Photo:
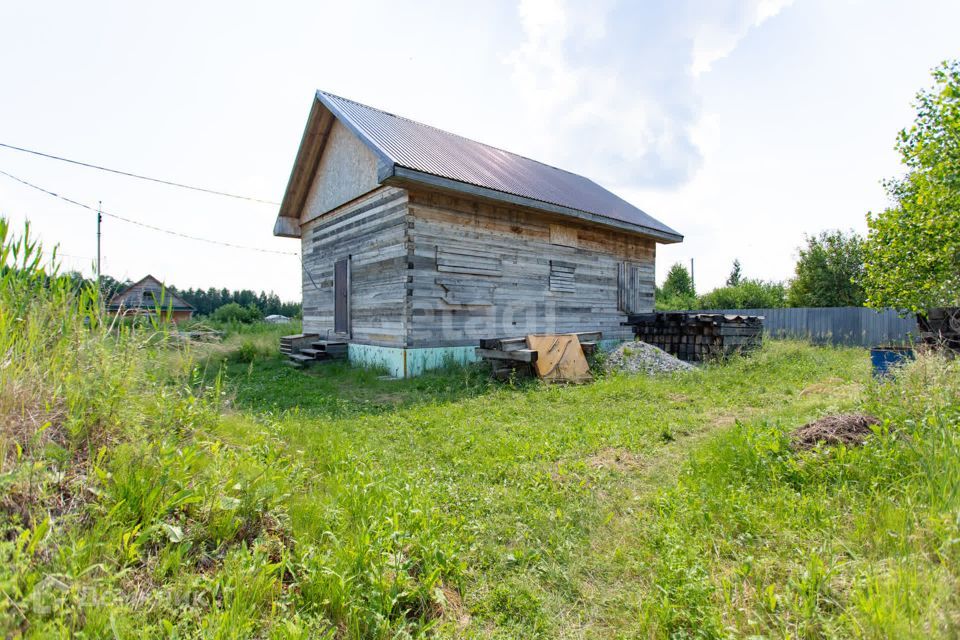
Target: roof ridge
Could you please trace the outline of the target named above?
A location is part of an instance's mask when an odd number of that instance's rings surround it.
[[[448,135],[510,155],[530,161],[561,172],[569,174],[578,178],[588,180],[596,184],[592,179],[569,170],[514,152],[459,134],[388,111],[323,90],[317,90],[326,96],[354,104],[389,116]]]

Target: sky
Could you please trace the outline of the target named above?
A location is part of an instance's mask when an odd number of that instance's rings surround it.
[[[281,200],[316,88],[321,89],[586,175],[685,235],[684,243],[657,247],[658,281],[673,263],[694,261],[698,291],[723,285],[734,259],[740,259],[745,276],[777,281],[789,278],[805,235],[832,229],[866,231],[865,215],[887,205],[881,181],[903,172],[894,148],[897,132],[912,123],[914,94],[930,84],[930,69],[946,58],[960,57],[960,1],[779,0],[647,1],[393,2],[6,2],[0,5],[0,142],[145,175],[276,202]],[[0,148],[0,170],[71,199],[143,224],[249,248],[242,249],[195,241],[105,216],[102,231],[103,273],[136,280],[148,273],[179,287],[273,290],[286,300],[300,300],[299,241],[271,236],[277,206],[179,189],[110,174]],[[96,214],[0,176],[0,212],[19,230],[28,218],[33,232],[49,249],[58,244],[63,267],[91,274],[96,248]]]

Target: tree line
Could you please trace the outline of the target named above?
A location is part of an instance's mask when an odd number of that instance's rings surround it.
[[[861,306],[866,302],[866,292],[863,284],[865,268],[865,239],[854,232],[845,233],[839,230],[823,232],[815,236],[808,236],[800,249],[794,277],[787,282],[767,281],[745,277],[739,260],[735,259],[725,285],[701,295],[697,294],[691,275],[684,265],[678,263],[671,267],[662,286],[656,289],[656,305],[659,310],[725,309],[748,308],[813,307]]]
[[[299,317],[301,310],[301,304],[296,302],[283,302],[275,292],[258,292],[246,289],[232,291],[225,288],[220,289],[210,288],[205,290],[192,288],[184,290],[171,286],[170,290],[193,306],[197,314],[208,316],[214,315],[218,309],[227,305],[234,304],[246,309],[256,308],[262,316],[273,315],[282,315],[290,317]]]
[[[198,288],[181,289],[173,285],[167,285],[167,290],[175,294],[194,307],[195,314],[209,317],[222,316],[227,320],[238,320],[244,322],[254,321],[269,315],[283,315],[289,317],[301,317],[301,304],[297,302],[283,302],[275,292],[257,292],[248,289],[238,290],[211,287],[205,290]],[[120,291],[131,285],[133,281],[122,281],[105,274],[101,278],[101,291],[104,300],[108,300]],[[80,283],[85,280],[81,274],[74,272],[68,276]]]

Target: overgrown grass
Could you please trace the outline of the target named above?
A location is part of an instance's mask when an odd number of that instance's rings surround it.
[[[677,483],[643,502],[644,517],[625,523],[619,534],[643,544],[622,546],[611,541],[622,562],[606,568],[618,581],[637,580],[648,597],[630,604],[637,632],[657,636],[771,635],[785,637],[956,637],[960,620],[958,573],[960,493],[960,365],[928,356],[889,383],[869,385],[860,406],[884,421],[864,447],[840,447],[795,454],[789,446],[789,432],[797,423],[767,416],[745,420],[694,450]]]
[[[228,337],[223,344],[185,352],[158,327],[116,330],[104,325],[92,294],[64,289],[20,249],[13,270],[12,241],[2,226],[3,285],[0,312],[0,407],[3,411],[0,529],[0,628],[6,636],[360,638],[439,637],[855,637],[956,635],[960,390],[958,364],[925,357],[891,382],[873,382],[864,352],[775,341],[753,356],[666,377],[607,375],[586,386],[500,385],[469,366],[398,382],[336,363],[301,372],[287,369],[275,352],[277,338],[291,327]],[[853,409],[873,412],[884,424],[864,447],[792,452],[788,432],[820,415]],[[246,339],[258,344],[241,357]]]

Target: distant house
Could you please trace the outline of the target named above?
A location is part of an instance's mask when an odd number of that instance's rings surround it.
[[[585,177],[323,92],[317,92],[274,228],[275,235],[300,239],[303,263],[303,332],[349,343],[350,360],[387,368],[394,375],[410,376],[450,359],[471,360],[479,338],[517,336],[542,332],[603,331],[605,339],[630,338],[630,329],[620,326],[627,314],[653,310],[655,253],[657,244],[683,241],[678,232]]]
[[[110,313],[126,316],[131,315],[154,315],[159,311],[164,314],[171,313],[170,318],[174,323],[192,318],[194,307],[178,296],[167,290],[161,282],[151,275],[146,277],[120,291],[109,300],[105,309]]]
[[[265,322],[271,324],[289,324],[292,320],[291,318],[283,315],[277,314],[273,314],[271,315],[267,315],[264,319]]]

